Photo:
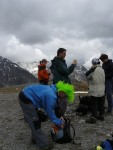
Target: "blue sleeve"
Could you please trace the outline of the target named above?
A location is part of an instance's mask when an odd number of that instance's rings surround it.
[[[50,95],[46,95],[46,99],[45,108],[46,115],[47,114],[51,121],[52,122],[57,125],[60,126],[62,123],[61,119],[57,118],[55,114],[54,107],[55,109],[56,100],[57,99],[55,99]]]

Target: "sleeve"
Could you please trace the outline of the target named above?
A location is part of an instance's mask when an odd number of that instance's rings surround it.
[[[56,101],[52,96],[48,95],[46,95],[46,98],[45,109],[44,109],[49,118],[50,118],[51,122],[53,122],[55,124],[59,126],[61,126],[63,122],[62,121],[62,120],[56,117],[54,107],[55,109],[55,101]]]
[[[61,74],[65,76],[66,74],[66,76],[72,73],[76,65],[72,64],[69,68],[67,67],[66,63],[64,63],[59,60],[58,59],[57,63],[55,63],[57,69]]]
[[[113,76],[113,62],[112,62],[109,67],[109,71],[105,73],[105,78],[107,79],[111,79]]]
[[[86,76],[89,80],[92,76],[92,73],[95,71],[96,67],[94,67],[92,68],[86,72]]]

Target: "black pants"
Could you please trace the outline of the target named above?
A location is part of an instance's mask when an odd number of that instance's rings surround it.
[[[97,97],[91,96],[90,103],[90,109],[92,114],[93,115],[91,116],[96,118],[98,116],[98,112],[100,116],[103,116],[105,112],[104,108],[105,109],[104,107],[105,103],[105,96],[99,97]]]
[[[39,83],[44,85],[48,85],[48,81],[39,80]]]

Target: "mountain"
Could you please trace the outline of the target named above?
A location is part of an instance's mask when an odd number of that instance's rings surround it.
[[[38,67],[38,63],[34,61],[35,62],[17,62],[18,65],[22,68],[28,71],[36,77],[37,77]]]
[[[38,82],[37,78],[32,75],[34,74],[32,74],[28,71],[22,68],[18,65],[15,63],[14,63],[7,59],[0,56],[0,87],[5,87],[15,85],[19,85],[23,84],[34,83]]]
[[[82,82],[86,81],[86,79],[85,74],[87,70],[84,66],[80,65],[77,65],[72,73],[71,72],[70,78],[72,82],[77,81],[82,81]]]
[[[85,73],[87,70],[84,66],[80,65],[77,65],[74,70],[73,72],[70,76],[71,80],[73,81],[71,82],[78,81],[86,81],[85,74]],[[37,65],[38,67],[38,62],[18,62],[17,64],[21,67],[27,70],[35,76],[37,77],[38,68]],[[49,65],[47,68],[49,71],[50,72],[49,66],[50,66],[50,63]]]

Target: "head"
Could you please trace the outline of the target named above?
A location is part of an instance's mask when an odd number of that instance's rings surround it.
[[[67,96],[68,101],[69,103],[73,103],[74,99],[74,86],[70,84],[66,83],[62,82],[64,81],[58,81],[60,82],[56,83],[57,93],[58,91],[58,96],[61,98],[65,98]]]
[[[100,62],[98,58],[93,58],[92,61],[92,65],[96,65],[100,64]]]
[[[104,63],[106,63],[108,60],[108,55],[104,54],[101,54],[100,58],[99,59]]]
[[[55,112],[56,116],[59,117],[63,116],[66,111],[67,107],[67,104],[68,102],[71,103],[74,101],[74,86],[67,83],[65,83],[61,81],[59,81],[56,85],[58,96],[58,103],[56,107]]]
[[[66,49],[62,48],[59,48],[57,52],[57,56],[63,58],[65,58],[66,54]]]
[[[49,62],[45,59],[42,59],[41,62],[41,64],[47,64]]]
[[[58,118],[61,118],[59,117],[63,116],[67,109],[67,103],[68,99],[67,101],[67,96],[65,92],[61,91],[58,92],[58,97],[57,104],[55,108],[55,113]]]

